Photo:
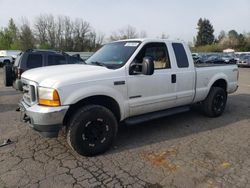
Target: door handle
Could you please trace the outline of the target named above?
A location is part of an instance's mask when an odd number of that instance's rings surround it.
[[[171,81],[172,83],[176,83],[176,74],[172,74],[171,77]]]

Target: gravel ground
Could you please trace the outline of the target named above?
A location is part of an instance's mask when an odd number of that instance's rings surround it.
[[[15,111],[21,95],[11,88],[4,88],[2,81],[2,68],[0,72],[0,143],[5,139],[9,138],[16,143],[0,148],[0,187],[42,187],[46,188],[53,187],[152,187],[203,187],[250,187],[250,73],[250,69],[240,69],[239,90],[229,97],[227,107],[224,114],[218,118],[207,118],[197,111],[193,111],[133,126],[123,126],[119,128],[118,137],[112,149],[100,156],[87,158],[78,155],[67,146],[64,132],[60,133],[59,139],[47,139],[40,136],[20,121],[20,113]]]

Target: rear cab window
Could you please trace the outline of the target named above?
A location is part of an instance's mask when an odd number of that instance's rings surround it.
[[[172,43],[172,45],[176,59],[177,64],[178,68],[187,68],[189,67],[189,63],[188,58],[186,52],[182,43]]]
[[[43,58],[41,54],[29,54],[27,58],[27,63],[26,65],[27,69],[37,68],[38,67],[42,67],[43,65]]]

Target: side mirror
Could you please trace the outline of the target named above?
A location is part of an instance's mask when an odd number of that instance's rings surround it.
[[[154,72],[154,63],[152,58],[150,57],[144,57],[142,63],[137,63],[135,62],[131,63],[129,71],[130,76],[131,75],[139,75],[137,74],[152,75]]]
[[[150,57],[145,57],[143,58],[142,67],[142,74],[147,75],[152,75],[154,72],[154,63],[152,58]]]

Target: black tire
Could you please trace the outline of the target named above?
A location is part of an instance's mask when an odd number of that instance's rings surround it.
[[[67,132],[67,139],[68,143],[75,151],[81,155],[89,156],[93,156],[102,153],[106,151],[111,147],[113,142],[115,139],[117,133],[118,125],[117,121],[113,113],[108,109],[102,106],[98,105],[88,105],[81,108],[74,114],[69,123],[69,126]]]
[[[223,113],[226,106],[227,98],[227,94],[225,90],[219,87],[212,87],[207,97],[203,102],[203,107],[205,115],[209,117],[217,117],[221,115]]]
[[[9,60],[5,60],[3,61],[4,65],[10,65],[11,61]]]
[[[7,86],[5,87],[12,86],[12,80],[13,82],[12,77],[12,67],[9,65],[5,65],[4,68],[4,76],[3,74],[4,78],[3,77],[4,81],[4,85]]]

